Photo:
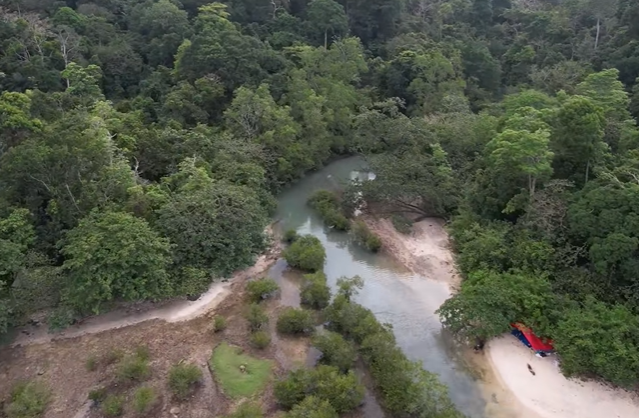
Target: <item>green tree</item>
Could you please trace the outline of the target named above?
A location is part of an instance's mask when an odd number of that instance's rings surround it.
[[[286,414],[286,418],[337,418],[339,416],[328,400],[323,400],[315,396],[306,396],[303,401],[296,405]]]
[[[552,146],[557,156],[555,164],[558,168],[558,173],[561,177],[573,178],[572,173],[584,173],[583,183],[588,182],[592,165],[601,161],[607,147],[603,141],[605,121],[601,112],[589,99],[583,97],[575,96],[563,103],[557,114],[556,121],[556,126],[553,132]]]
[[[43,125],[40,120],[32,118],[30,114],[31,110],[31,100],[29,95],[23,93],[9,92],[3,92],[0,96],[0,134],[3,138],[0,141],[0,156],[14,145],[16,145],[31,132],[36,132],[41,130]]]
[[[594,373],[613,383],[627,387],[636,384],[639,370],[639,318],[622,305],[609,306],[590,297],[582,307],[569,310],[563,314],[556,330],[555,347],[562,360],[561,365],[562,371],[569,376],[581,375]]]
[[[361,403],[364,395],[364,388],[351,370],[348,374],[344,374],[334,367],[321,365],[312,370],[302,369],[289,373],[287,378],[276,383],[274,390],[277,401],[282,407],[289,409],[300,403],[308,396],[313,396],[330,403],[337,413],[345,413],[354,409]]]
[[[174,245],[173,258],[176,267],[192,267],[202,269],[222,277],[240,268],[251,264],[255,255],[263,249],[265,244],[264,228],[268,221],[267,213],[255,191],[247,187],[234,185],[223,181],[214,181],[204,169],[196,166],[194,160],[185,160],[180,167],[180,171],[166,180],[166,184],[171,190],[167,202],[157,210],[157,226]]]
[[[61,252],[65,257],[63,268],[67,277],[66,296],[69,303],[81,311],[98,313],[104,303],[120,298],[129,301],[145,299],[156,299],[170,294],[170,285],[166,270],[170,260],[170,249],[168,241],[159,237],[157,233],[151,229],[145,221],[125,213],[93,211],[88,217],[81,220],[78,226],[69,232],[62,245]]]
[[[293,267],[299,268],[305,271],[314,272],[318,271],[322,269],[326,258],[325,250],[318,238],[311,235],[305,235],[294,241],[284,252],[284,257],[289,265]]]
[[[328,49],[328,37],[329,31],[334,38],[344,34],[348,29],[348,20],[345,12],[343,6],[333,0],[314,0],[309,3],[307,10],[307,17],[312,26],[318,31],[323,34],[324,44],[324,48]]]
[[[527,130],[517,130],[507,129],[495,137],[486,147],[491,150],[490,161],[493,168],[498,173],[515,179],[519,177],[527,177],[527,189],[532,200],[534,196],[538,181],[543,181],[550,178],[552,171],[551,163],[553,155],[549,148],[550,132],[542,130],[531,132]]]
[[[542,274],[521,272],[503,273],[492,271],[480,270],[470,273],[468,279],[463,282],[460,292],[445,302],[438,311],[443,324],[454,333],[471,341],[477,338],[487,339],[499,335],[510,330],[510,324],[514,322],[521,322],[534,327],[539,332],[548,326],[546,312],[552,305],[552,291],[550,281]]]
[[[351,369],[356,359],[357,355],[356,351],[352,343],[347,342],[340,334],[333,332],[327,331],[313,337],[312,341],[312,345],[319,350],[322,354],[320,361],[324,364],[336,367],[342,371],[345,372]]]
[[[323,309],[328,306],[331,296],[330,289],[328,286],[326,277],[324,273],[320,271],[316,272],[316,273],[304,275],[304,282],[300,294],[302,304],[313,309]]]

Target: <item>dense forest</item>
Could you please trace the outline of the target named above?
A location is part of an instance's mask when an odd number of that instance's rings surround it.
[[[463,339],[488,338],[507,332],[512,321],[523,321],[554,341],[566,374],[596,376],[627,387],[639,381],[639,169],[639,2],[626,0],[230,0],[219,4],[200,0],[4,0],[0,12],[0,333],[44,309],[52,309],[50,325],[63,327],[76,316],[106,311],[115,301],[153,300],[200,293],[214,280],[249,264],[268,244],[264,231],[275,205],[274,195],[288,184],[339,155],[364,154],[378,179],[358,186],[367,200],[386,204],[399,215],[439,216],[448,219],[464,281],[459,292],[439,310],[445,325]]]

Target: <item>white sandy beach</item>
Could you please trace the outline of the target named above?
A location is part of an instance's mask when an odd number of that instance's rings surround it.
[[[482,354],[470,354],[472,363],[483,372],[481,387],[487,402],[486,415],[491,418],[639,418],[639,396],[622,390],[610,388],[597,382],[566,379],[557,366],[555,357],[539,358],[512,335],[506,335],[490,342]],[[373,231],[381,236],[384,244],[384,250],[416,273],[444,282],[453,293],[459,284],[459,276],[456,272],[447,234],[441,221],[436,219],[426,219],[415,224],[411,235],[404,235],[397,232],[389,220],[367,218],[367,222]],[[536,374],[532,376],[527,367],[529,363]]]
[[[486,355],[499,382],[516,397],[519,402],[542,418],[639,418],[639,399],[637,395],[618,389],[612,389],[598,382],[567,379],[561,374],[554,356],[543,358],[536,357],[532,351],[524,346],[514,337],[507,335],[490,342],[487,347]],[[533,369],[536,375],[531,374],[527,368],[528,363]]]

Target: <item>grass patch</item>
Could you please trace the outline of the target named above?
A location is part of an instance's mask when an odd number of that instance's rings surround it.
[[[50,390],[43,384],[39,382],[26,382],[19,383],[13,387],[10,399],[5,410],[7,418],[36,418],[42,416],[51,398]],[[0,409],[0,416],[2,411]]]
[[[124,399],[122,396],[110,395],[101,403],[101,409],[104,415],[108,417],[117,417],[122,415],[124,411]]]
[[[157,396],[153,388],[149,387],[139,387],[135,392],[133,396],[133,408],[136,412],[140,413],[144,413],[149,411],[157,400]]]
[[[264,389],[271,375],[272,367],[272,362],[268,360],[260,360],[241,353],[238,349],[230,346],[226,343],[221,343],[214,351],[210,361],[210,365],[217,380],[227,395],[234,398],[243,397],[251,397]],[[241,372],[241,366],[245,366],[245,371]]]

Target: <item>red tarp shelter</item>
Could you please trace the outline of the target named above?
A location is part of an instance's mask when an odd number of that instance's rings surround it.
[[[514,323],[516,324],[511,324],[514,328],[520,331],[528,341],[530,343],[530,347],[535,351],[544,351],[542,352],[555,351],[551,340],[544,341],[535,335],[531,329],[527,327],[520,323]]]

